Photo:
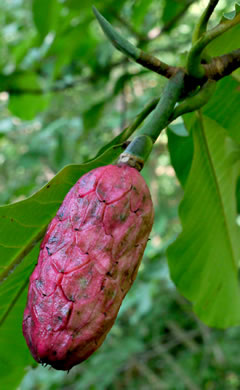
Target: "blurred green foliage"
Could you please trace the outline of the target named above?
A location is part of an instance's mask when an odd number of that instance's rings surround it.
[[[24,199],[40,188],[67,164],[85,162],[130,123],[152,97],[160,96],[165,80],[153,73],[144,71],[137,65],[128,61],[111,47],[102,34],[94,18],[88,1],[70,0],[10,0],[0,2],[0,205]],[[238,353],[239,327],[224,331],[209,329],[192,314],[190,304],[179,295],[170,280],[165,255],[165,249],[181,230],[176,209],[183,194],[171,165],[167,145],[167,138],[164,133],[156,145],[152,156],[142,173],[150,186],[155,208],[155,224],[137,280],[125,300],[115,325],[101,348],[89,359],[66,374],[45,368],[29,369],[20,386],[20,390],[87,390],[138,389],[201,390],[231,390],[240,388],[240,360]],[[105,16],[129,38],[140,47],[161,57],[163,61],[176,64],[177,58],[185,59],[195,21],[206,1],[174,0],[159,1],[155,0],[125,0],[118,2],[110,0],[97,0],[93,2]],[[224,10],[229,10],[232,5],[228,0],[220,2],[212,22],[216,21]],[[192,139],[186,139],[187,147],[181,143],[180,153],[192,152]],[[179,175],[180,182],[185,183],[188,172],[182,170]],[[175,144],[174,133],[169,132],[169,143]],[[21,372],[15,380],[16,388],[21,377]],[[16,321],[22,322],[20,313]]]

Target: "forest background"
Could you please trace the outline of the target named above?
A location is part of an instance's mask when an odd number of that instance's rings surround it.
[[[101,148],[135,119],[149,101],[160,96],[166,82],[164,78],[132,62],[115,50],[103,34],[93,14],[89,0],[78,0],[9,0],[0,2],[0,204],[3,205],[25,199],[39,189],[67,164],[84,162],[94,157]],[[87,390],[151,389],[194,390],[231,390],[240,388],[240,360],[239,351],[240,327],[234,327],[224,330],[207,327],[193,313],[190,303],[181,296],[170,279],[165,250],[181,231],[177,208],[183,196],[182,188],[173,168],[168,148],[168,142],[177,147],[177,136],[182,138],[187,145],[190,141],[183,122],[179,121],[160,137],[148,162],[142,172],[150,188],[155,208],[155,223],[136,282],[123,303],[117,321],[101,348],[85,362],[71,370],[69,374],[41,367],[31,368],[33,362],[22,337],[15,333],[15,326],[21,327],[24,300],[17,302],[13,313],[4,324],[0,333],[0,345],[4,354],[0,362],[0,374],[3,388],[26,390]],[[203,0],[122,0],[118,2],[109,0],[96,0],[95,4],[104,16],[127,38],[139,47],[157,56],[168,63],[180,65],[185,60],[195,22],[208,2]],[[223,13],[234,10],[234,1],[220,0],[209,26],[214,26],[220,19]],[[233,79],[229,77],[223,80],[227,90]],[[182,181],[188,173],[183,170],[181,176]],[[23,360],[27,368],[23,371]],[[186,156],[182,153],[183,164]],[[239,80],[238,72],[234,80]]]

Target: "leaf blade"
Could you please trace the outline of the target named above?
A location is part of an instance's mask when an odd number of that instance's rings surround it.
[[[235,191],[237,171],[232,169],[232,159],[234,147],[234,143],[227,135],[226,131],[215,122],[207,117],[202,117],[201,121],[202,127],[196,120],[192,129],[194,141],[194,155],[191,169],[185,190],[185,195],[180,207],[180,217],[182,222],[183,230],[177,239],[168,249],[168,258],[171,276],[176,285],[186,298],[193,302],[196,314],[208,325],[223,328],[240,324],[240,289],[238,283],[238,265],[240,249],[239,242],[239,231],[236,224],[236,208]]]
[[[56,0],[34,0],[33,3],[32,7],[33,19],[36,27],[42,39],[51,31],[55,29],[57,24],[58,19],[61,7],[60,8],[60,3]]]
[[[97,158],[87,163],[80,165],[69,165],[62,170],[47,184],[42,189],[26,200],[5,206],[0,206],[0,254],[1,258],[0,273],[0,306],[3,316],[9,305],[15,297],[15,293],[14,288],[11,289],[12,293],[8,295],[8,299],[6,302],[5,285],[8,277],[18,272],[18,268],[22,261],[42,237],[50,221],[56,213],[66,194],[69,190],[82,175],[99,166],[106,165],[112,162],[118,157],[122,150],[122,145],[115,145]],[[27,277],[30,273],[26,271],[24,275]],[[15,287],[14,283],[12,287]]]

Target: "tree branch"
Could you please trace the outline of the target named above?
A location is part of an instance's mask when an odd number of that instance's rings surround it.
[[[205,80],[210,79],[217,81],[229,75],[240,67],[240,48],[227,54],[220,56],[214,57],[209,64],[202,64],[204,71],[205,76]],[[47,89],[25,89],[20,89],[14,88],[4,89],[4,92],[8,92],[9,94],[18,95],[26,94],[41,95],[49,93],[57,93],[73,88],[80,83],[93,81],[95,78],[91,76],[90,77],[78,79],[71,82],[72,83],[67,83],[61,86],[55,85]],[[163,71],[162,62],[158,60],[155,56],[142,52],[143,53],[138,62],[140,64],[146,68],[158,74],[162,74]],[[173,75],[177,73],[180,68],[176,67],[169,67],[171,66],[165,68],[165,74],[168,79]],[[199,85],[199,81],[194,79],[190,77],[186,73],[187,84],[193,87]],[[118,66],[119,66],[128,61],[127,59],[123,58],[123,60],[112,64],[109,68],[109,70]]]
[[[107,37],[112,43],[116,49],[122,52],[136,62],[142,65],[151,70],[156,69],[158,73],[167,78],[169,78],[177,73],[178,68],[170,66],[151,55],[142,51],[142,50],[138,48],[133,45],[119,34],[103,16],[99,13],[95,7],[93,7],[93,11],[100,25]]]
[[[234,71],[240,67],[240,49],[235,50],[229,53],[218,57],[214,57],[210,63],[208,64],[204,64],[203,66],[205,70],[205,73],[206,77],[217,81],[224,77],[229,75]]]

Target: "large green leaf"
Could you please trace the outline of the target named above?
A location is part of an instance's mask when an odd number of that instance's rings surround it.
[[[214,93],[209,102],[203,109],[203,113],[217,122],[228,131],[229,135],[240,144],[240,130],[239,132],[240,114],[239,106],[240,98],[240,83],[230,76],[223,79],[217,83],[217,87]]]
[[[22,119],[27,120],[31,120],[35,118],[38,113],[44,110],[45,110],[49,102],[49,99],[50,95],[22,94],[20,95],[10,95],[10,97],[8,107],[12,114]]]
[[[225,130],[214,121],[205,116],[199,116],[194,122],[191,129],[194,142],[194,155],[190,173],[186,184],[184,198],[180,207],[180,216],[182,223],[182,232],[177,239],[168,249],[168,259],[172,278],[176,285],[183,295],[193,303],[195,312],[207,325],[223,328],[240,324],[240,290],[238,282],[238,266],[240,254],[240,239],[239,230],[236,224],[236,201],[235,196],[236,180],[239,173],[239,163],[236,162],[239,157],[238,145],[230,138]]]
[[[229,53],[229,52],[234,50],[239,49],[240,33],[240,25],[238,24],[237,24],[229,30],[215,39],[208,45],[207,50],[209,54],[213,56],[217,56]],[[232,14],[230,18],[232,18],[237,14],[240,12],[240,8],[239,3],[235,2],[235,9],[236,10],[231,13]],[[222,21],[227,20],[225,19],[227,18],[223,17]]]
[[[20,268],[16,266],[19,265],[25,256],[43,235],[49,222],[54,216],[68,191],[83,174],[99,166],[108,164],[115,160],[122,150],[121,145],[117,145],[108,150],[96,159],[88,163],[80,165],[70,165],[66,167],[61,171],[47,184],[42,189],[26,200],[9,205],[0,207],[0,217],[1,221],[0,228],[0,255],[1,259],[0,272],[0,305],[2,316],[8,310],[14,295],[9,294],[7,303],[2,297],[5,282],[10,275],[20,272]]]
[[[1,384],[3,388],[14,389],[24,374],[24,367],[33,362],[28,351],[23,338],[21,330],[21,325],[24,306],[26,299],[25,292],[29,276],[33,269],[37,261],[39,246],[38,241],[43,235],[49,222],[54,216],[68,190],[73,186],[80,176],[94,168],[111,163],[118,157],[122,150],[122,146],[115,144],[97,158],[85,164],[79,165],[70,165],[66,167],[61,171],[47,184],[38,192],[26,200],[6,206],[0,207],[0,254],[1,258],[0,273],[0,340],[2,348],[0,354],[0,366]],[[6,348],[2,347],[6,344]]]
[[[203,114],[214,120],[227,131],[230,136],[240,144],[240,133],[239,131],[240,115],[239,105],[240,97],[239,83],[230,76],[218,81],[216,90],[214,94],[206,105],[202,110]],[[167,133],[168,135],[168,146],[172,164],[175,170],[177,176],[182,186],[184,187],[189,173],[192,162],[193,150],[193,142],[191,134],[178,130],[184,128],[183,124],[178,124],[176,125],[170,125]],[[191,114],[187,114],[183,116],[185,125],[190,130],[195,117]],[[240,207],[240,196],[239,198],[239,209]]]
[[[7,305],[8,309],[3,318],[2,315],[3,306],[0,307],[1,316],[0,325],[0,342],[1,346],[0,359],[0,364],[1,386],[7,389],[16,389],[24,374],[25,367],[36,364],[32,358],[22,334],[22,323],[24,307],[26,303],[26,298],[29,272],[32,272],[34,266],[38,255],[39,245],[37,245],[24,259],[24,260],[18,267],[17,272],[13,272],[7,279],[2,286],[1,293],[1,302],[5,302],[8,303],[9,298],[13,297],[11,303]]]
[[[60,9],[61,9],[60,2],[57,0],[33,0],[32,9],[33,15],[33,19],[37,29],[41,37],[43,38],[51,31],[55,30],[57,23],[59,15]]]
[[[175,125],[170,125],[167,131],[168,141],[168,147],[170,155],[171,162],[173,167],[180,182],[183,187],[185,186],[190,170],[192,162],[193,154],[193,142],[192,135],[187,133],[183,123]]]
[[[149,8],[152,7],[153,0],[140,0],[136,2],[135,1],[133,5],[132,16],[132,21],[134,22],[134,26],[139,29],[143,29],[144,27],[144,20],[149,11]]]
[[[12,114],[26,120],[30,120],[34,118],[39,112],[44,110],[49,102],[51,95],[49,94],[41,94],[41,85],[39,76],[35,72],[29,71],[17,71],[7,75],[0,74],[0,87],[2,91],[8,91],[10,95],[8,107]]]
[[[175,18],[185,7],[188,2],[187,0],[180,0],[182,1],[176,0],[165,0],[165,2],[163,12],[162,19],[164,23],[167,23]]]
[[[17,301],[6,322],[1,326],[0,335],[0,345],[1,343],[0,359],[1,389],[16,390],[25,372],[25,367],[32,366],[34,362],[26,345],[22,332],[22,324],[23,312],[26,301],[26,295],[27,291],[26,289],[18,301]]]

